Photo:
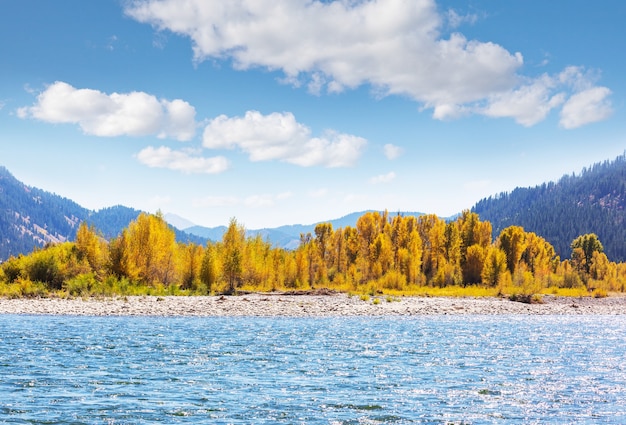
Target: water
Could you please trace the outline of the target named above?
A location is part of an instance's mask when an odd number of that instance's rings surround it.
[[[499,316],[390,318],[246,318],[58,317],[0,315],[0,423],[23,424],[180,424],[387,424],[626,423],[626,318],[598,316],[554,317]]]

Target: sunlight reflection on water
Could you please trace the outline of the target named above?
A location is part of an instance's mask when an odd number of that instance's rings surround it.
[[[626,423],[626,339],[626,318],[611,316],[498,316],[475,316],[399,318],[239,318],[61,317],[0,315],[0,423],[188,423],[259,424],[288,423],[324,424],[395,423]]]

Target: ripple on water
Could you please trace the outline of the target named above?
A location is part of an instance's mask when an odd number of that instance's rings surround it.
[[[120,318],[25,316],[0,316],[0,423],[123,423],[322,424],[533,423],[626,422],[626,364],[625,319],[620,317],[584,316],[577,317],[463,316],[452,317],[287,319],[283,318]]]

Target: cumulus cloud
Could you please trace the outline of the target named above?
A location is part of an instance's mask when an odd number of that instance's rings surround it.
[[[190,174],[194,173],[213,174],[217,174],[223,172],[228,169],[229,165],[228,160],[222,156],[218,156],[209,158],[193,155],[192,152],[180,150],[173,150],[167,147],[162,146],[157,148],[153,147],[147,147],[140,151],[136,156],[139,161],[143,164],[153,168],[164,168]]]
[[[391,144],[385,144],[383,148],[384,149],[384,153],[387,159],[392,160],[393,160],[399,157],[404,151],[404,149],[398,146]]]
[[[610,100],[607,99],[611,92],[607,87],[595,87],[578,93],[570,97],[561,110],[560,119],[560,125],[564,128],[569,129],[573,129],[587,124],[604,120],[612,114],[612,108]]]
[[[450,27],[456,28],[466,23],[470,24],[474,24],[478,21],[479,17],[477,14],[468,14],[462,15],[453,9],[448,9],[446,13],[447,22]]]
[[[340,1],[298,0],[247,0],[226,2],[218,0],[135,0],[127,4],[125,13],[137,21],[150,24],[159,30],[167,30],[191,38],[195,61],[214,59],[231,61],[236,69],[242,70],[257,67],[284,72],[284,81],[300,86],[306,86],[311,93],[337,92],[367,84],[379,95],[397,94],[409,97],[420,103],[424,109],[432,109],[434,119],[452,119],[471,113],[499,117],[510,117],[523,125],[531,125],[545,118],[550,111],[564,103],[559,87],[544,84],[543,76],[537,82],[519,75],[523,65],[522,53],[511,52],[496,43],[470,40],[459,32],[443,35],[445,26],[453,28],[464,23],[475,23],[478,17],[472,14],[463,15],[451,9],[440,13],[434,0],[362,0]],[[534,104],[539,107],[531,113]]]
[[[564,102],[565,94],[562,92],[554,94],[552,89],[556,86],[554,78],[545,75],[530,83],[510,91],[491,96],[489,104],[483,111],[485,115],[493,117],[510,117],[523,126],[532,126],[545,119],[551,110],[560,105]]]
[[[389,183],[395,179],[396,177],[396,173],[394,172],[388,172],[390,173],[380,175],[370,178],[370,183],[375,184],[385,183]]]
[[[163,99],[158,99],[154,96],[143,92],[117,93],[108,94],[92,89],[77,89],[64,82],[57,81],[49,86],[37,96],[37,102],[32,106],[18,109],[18,116],[22,118],[32,118],[51,123],[67,123],[78,124],[85,134],[108,137],[123,136],[142,136],[155,135],[160,138],[171,138],[186,142],[193,138],[196,129],[195,116],[195,108],[185,101],[178,99],[171,101]]]
[[[568,130],[608,118],[612,113],[612,107],[609,98],[611,91],[607,88],[594,85],[597,76],[590,72],[586,72],[582,67],[570,66],[557,75],[551,76],[546,74],[514,90],[498,94],[490,97],[488,106],[481,110],[485,115],[495,117],[511,117],[524,126],[531,126],[545,119],[551,110],[561,106],[560,117],[560,125]]]
[[[204,131],[203,138],[203,146],[210,149],[230,149],[239,148],[248,155],[251,161],[259,161],[278,160],[306,167],[318,165],[329,167],[345,167],[352,166],[360,156],[367,143],[365,139],[356,136],[329,131],[321,137],[312,137],[310,129],[296,120],[292,113],[272,113],[268,115],[264,115],[256,111],[248,111],[244,117],[229,117],[222,115],[210,121]]]

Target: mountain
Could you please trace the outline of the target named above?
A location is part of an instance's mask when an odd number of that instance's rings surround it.
[[[5,168],[0,166],[0,262],[13,255],[26,254],[38,247],[42,247],[48,243],[58,243],[73,239],[80,224],[84,221],[93,226],[107,239],[115,237],[142,212],[128,207],[118,206],[91,211],[64,197],[36,188],[28,186],[18,180]],[[206,244],[206,239],[174,229],[178,241]]]
[[[570,244],[577,236],[588,233],[596,233],[603,244],[607,255],[612,261],[626,261],[626,152],[614,160],[596,164],[577,174],[563,176],[558,182],[547,183],[531,188],[520,188],[481,200],[471,209],[483,219],[492,223],[495,236],[508,226],[518,225],[543,237],[552,244],[563,259],[571,256]],[[96,211],[91,211],[66,198],[25,185],[13,177],[4,167],[0,167],[0,261],[20,253],[27,253],[46,244],[72,240],[80,222],[85,221],[95,226],[107,238],[114,237],[142,212],[120,205]],[[248,236],[260,236],[274,245],[288,249],[298,248],[301,234],[313,233],[317,223],[305,225],[298,224],[247,231]],[[210,228],[197,226],[181,217],[166,214],[178,241],[205,245],[208,240],[221,240],[226,226]],[[355,226],[358,218],[368,211],[360,211],[329,221],[335,229]],[[396,214],[420,216],[417,212],[389,212],[390,218]],[[184,227],[183,231],[173,226]]]
[[[7,258],[11,255],[30,252],[36,247],[51,243],[63,242],[73,237],[80,222],[88,216],[89,211],[69,199],[42,190],[24,185],[8,172],[6,168],[0,166],[0,261]]]
[[[193,222],[175,214],[171,213],[165,213],[164,218],[169,224],[178,229],[184,231],[188,228],[195,226]]]
[[[561,258],[569,258],[571,251],[570,244],[580,234],[595,233],[599,238],[609,259],[613,261],[626,261],[626,153],[613,160],[595,164],[582,170],[580,174],[565,175],[557,182],[546,183],[532,188],[517,188],[511,192],[504,193],[481,200],[471,209],[483,219],[491,222],[496,236],[502,229],[512,225],[520,226],[543,237],[553,245]]]
[[[367,212],[373,212],[372,209],[367,211],[355,212],[337,219],[305,225],[300,224],[286,225],[275,228],[268,228],[248,230],[246,232],[248,236],[254,237],[258,235],[262,237],[262,239],[271,241],[273,245],[287,249],[294,249],[298,247],[300,243],[300,235],[309,233],[314,234],[314,230],[317,224],[330,222],[334,229],[343,228],[350,226],[355,227],[358,219]],[[220,226],[211,228],[199,226],[185,228],[186,232],[206,238],[214,241],[221,240],[223,233],[228,229],[224,226]],[[417,212],[399,212],[395,213],[389,213],[390,218],[397,213],[405,216],[410,215],[418,216],[424,214]]]

